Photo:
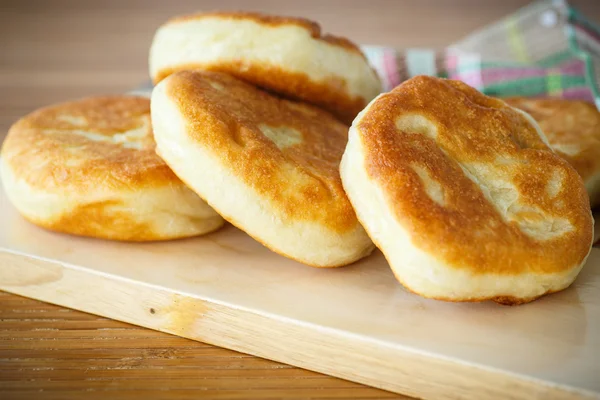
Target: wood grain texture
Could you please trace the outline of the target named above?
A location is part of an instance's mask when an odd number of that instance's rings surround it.
[[[485,1],[475,0],[407,0],[403,1],[375,0],[366,2],[350,0],[323,1],[319,0],[295,1],[192,0],[168,2],[160,0],[55,1],[3,0],[0,6],[0,138],[17,118],[41,106],[91,94],[120,93],[147,79],[147,50],[155,28],[169,16],[204,9],[249,9],[305,16],[320,21],[325,30],[348,36],[362,44],[385,44],[401,47],[441,47],[477,28],[509,13],[528,2],[524,0]],[[172,399],[224,398],[405,398],[397,395],[216,347],[0,292],[0,398],[7,399],[132,398],[156,397]],[[600,3],[594,0],[572,1],[596,20],[600,20]]]
[[[58,399],[81,398],[81,392],[85,392],[85,398],[105,399],[108,391],[118,398],[142,398],[148,395],[152,398],[159,389],[162,398],[184,399],[193,398],[240,399],[297,398],[403,398],[403,397],[339,379],[197,342],[17,296],[0,291],[0,391],[2,399]]]

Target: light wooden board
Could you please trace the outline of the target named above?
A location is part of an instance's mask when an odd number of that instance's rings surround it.
[[[600,398],[600,250],[594,249],[580,277],[570,289],[524,306],[508,307],[492,303],[454,304],[427,300],[407,292],[394,279],[382,255],[378,253],[352,266],[333,270],[313,269],[276,255],[231,226],[203,238],[151,244],[128,244],[73,237],[45,231],[26,222],[17,214],[0,191],[0,289],[17,294],[206,342],[409,395],[426,398],[486,399],[577,398]]]

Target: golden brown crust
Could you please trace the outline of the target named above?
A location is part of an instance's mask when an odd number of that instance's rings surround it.
[[[363,54],[359,47],[348,39],[327,34],[323,35],[319,24],[311,20],[297,17],[281,16],[277,16],[254,12],[232,11],[213,11],[215,12],[198,13],[182,16],[175,17],[166,22],[169,24],[209,18],[218,18],[240,20],[250,20],[263,25],[269,26],[295,25],[305,29],[309,32],[312,38],[324,41],[334,45],[339,46],[359,54],[364,58]]]
[[[153,225],[133,218],[131,212],[124,210],[123,203],[116,201],[102,201],[81,205],[75,208],[69,213],[61,215],[60,218],[51,220],[35,218],[24,215],[24,218],[34,224],[49,230],[56,232],[88,237],[113,240],[135,242],[143,242],[165,240],[172,240],[189,237],[189,232],[182,232],[178,235],[169,234],[164,235],[157,231]],[[206,218],[198,219],[196,223],[201,223],[205,226],[214,225],[213,229],[207,229],[205,233],[218,229],[223,225],[222,219],[216,215],[210,224]],[[191,222],[195,221],[193,217],[188,216]]]
[[[73,209],[71,213],[61,215],[59,219],[52,220],[35,218],[23,215],[26,220],[38,226],[55,232],[101,239],[134,242],[142,242],[166,240],[172,240],[190,237],[190,233],[182,232],[178,235],[169,234],[164,236],[149,223],[140,221],[132,217],[130,212],[123,211],[121,201],[101,201],[95,203],[85,204]],[[205,226],[213,225],[213,229],[207,229],[204,233],[208,233],[218,229],[223,225],[223,220],[218,216],[212,218],[212,223],[208,223],[208,218],[198,219],[196,223],[201,223]],[[194,217],[188,216],[189,220],[194,221]]]
[[[592,237],[592,221],[586,192],[581,179],[573,168],[549,150],[526,118],[500,100],[491,98],[460,82],[427,77],[415,77],[375,101],[357,124],[356,128],[365,149],[367,173],[381,188],[398,222],[409,232],[413,244],[429,254],[434,254],[448,266],[478,274],[518,275],[524,273],[555,273],[581,264],[588,254]],[[508,207],[519,206],[508,222],[478,185],[465,174],[463,167],[483,168],[491,164],[500,178],[510,178],[508,193],[517,197]],[[543,240],[523,231],[518,223],[551,221],[565,218],[572,226],[571,230]],[[414,166],[422,168],[442,189],[444,205],[433,201]],[[426,121],[420,128],[410,131],[398,125],[399,117],[422,116]],[[553,179],[553,173],[561,177],[557,193],[548,192],[547,183]],[[509,298],[499,297],[498,302],[512,302]]]
[[[57,190],[84,193],[100,184],[115,189],[119,188],[150,187],[179,181],[170,169],[155,153],[155,145],[151,131],[149,99],[131,96],[109,96],[89,98],[43,108],[28,115],[16,122],[10,129],[3,146],[2,157],[11,166],[13,173],[32,187],[50,191]],[[121,139],[129,144],[116,144],[110,141],[116,135],[136,130],[140,133]],[[96,140],[90,140],[85,134],[95,134]],[[127,148],[134,143],[142,148]],[[33,168],[37,165],[43,165],[43,168]]]
[[[65,208],[58,210],[53,214],[44,211],[39,215],[24,213],[24,217],[35,224],[53,231],[105,239],[131,241],[145,241],[172,239],[193,236],[201,226],[205,233],[222,225],[222,219],[215,214],[214,221],[196,218],[192,215],[184,215],[187,223],[180,231],[162,232],[146,218],[136,219],[136,210],[120,198],[140,190],[166,187],[176,190],[184,185],[163,161],[156,154],[150,119],[150,102],[148,98],[129,96],[106,96],[89,98],[47,107],[36,111],[22,118],[11,127],[2,148],[3,161],[12,175],[40,197],[61,198]],[[29,199],[15,199],[25,201]]]
[[[358,224],[355,213],[342,187],[338,169],[347,139],[347,127],[325,112],[314,107],[278,98],[225,74],[202,71],[184,71],[173,75],[167,84],[167,93],[188,122],[188,133],[193,140],[216,154],[229,170],[262,197],[267,198],[278,213],[291,220],[319,223],[339,233],[355,230]],[[299,135],[297,143],[287,146],[278,146],[264,134],[259,127],[265,125],[274,129],[294,129]]]
[[[196,64],[179,66],[175,69],[164,69],[159,72],[155,81],[158,82],[177,71],[196,70],[203,70],[226,73],[269,91],[277,93],[294,93],[294,95],[286,96],[294,100],[313,99],[312,104],[328,109],[338,117],[342,122],[350,124],[354,118],[363,108],[367,104],[362,99],[349,97],[344,89],[347,84],[340,79],[333,77],[326,83],[318,83],[310,79],[306,74],[289,72],[284,69],[267,65],[258,65],[257,63],[247,64],[240,62],[225,62],[227,63],[204,65]]]
[[[223,61],[213,61],[206,63],[195,63],[179,64],[159,69],[153,72],[153,81],[155,85],[170,74],[179,71],[199,69],[227,73],[252,84],[274,93],[296,100],[305,101],[322,108],[332,113],[345,123],[350,124],[354,118],[366,105],[370,99],[366,99],[359,95],[355,96],[349,94],[348,83],[342,74],[334,74],[322,80],[316,80],[301,72],[294,72],[286,67],[256,60],[250,61],[243,59],[233,61],[229,60]],[[358,46],[348,39],[327,34],[323,35],[320,26],[315,22],[301,18],[275,16],[257,13],[241,12],[209,12],[179,17],[169,20],[164,26],[185,22],[209,18],[244,20],[249,20],[265,26],[273,26],[294,25],[305,29],[313,39],[322,41],[357,54],[367,63],[366,58]],[[373,76],[378,76],[372,68]]]
[[[515,97],[504,99],[507,103],[528,113],[537,121],[553,149],[571,164],[582,177],[584,181],[600,172],[600,113],[594,105],[584,101],[548,98],[550,99]],[[566,148],[572,148],[574,151],[565,152]]]

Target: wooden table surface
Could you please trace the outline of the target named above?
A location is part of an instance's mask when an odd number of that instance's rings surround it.
[[[147,80],[147,51],[155,28],[169,16],[200,10],[225,9],[248,9],[303,16],[319,21],[326,31],[348,36],[360,44],[384,44],[399,47],[442,47],[475,29],[507,14],[526,4],[526,0],[487,1],[483,0],[337,1],[312,0],[304,1],[251,1],[203,0],[167,2],[163,0],[55,1],[1,0],[0,6],[0,138],[17,118],[41,106],[87,95],[123,92]],[[390,393],[293,367],[44,303],[0,292],[0,399],[11,399],[128,398],[139,397],[175,399],[196,398],[242,399],[295,398],[330,399],[407,398]],[[571,2],[596,20],[600,20],[600,2],[592,0]]]

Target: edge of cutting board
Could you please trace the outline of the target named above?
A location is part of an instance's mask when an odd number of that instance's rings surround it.
[[[387,343],[361,336],[270,315],[264,315],[244,309],[177,292],[80,267],[47,260],[0,249],[0,289],[21,295],[196,340],[289,364],[403,394],[425,398],[496,399],[521,399],[542,398],[567,399],[598,398],[598,394],[559,386],[517,375],[417,352],[411,348]],[[93,286],[85,285],[85,292],[80,288],[93,277]]]

